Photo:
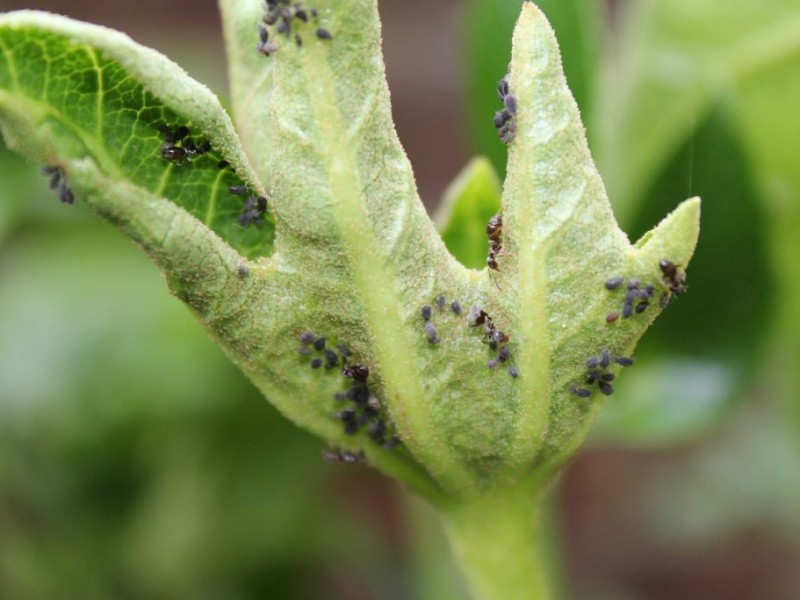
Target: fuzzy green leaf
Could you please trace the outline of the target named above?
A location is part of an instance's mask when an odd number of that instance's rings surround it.
[[[105,176],[117,182],[124,182],[181,207],[246,257],[269,256],[275,227],[269,218],[262,226],[243,228],[239,222],[243,199],[228,192],[231,185],[245,185],[255,194],[264,191],[242,154],[232,124],[214,95],[206,88],[188,77],[179,67],[152,50],[141,47],[117,32],[44,13],[21,11],[0,16],[0,113],[3,135],[10,146],[37,163],[65,168],[69,160],[91,158]],[[189,138],[199,145],[205,139],[211,143],[212,151],[177,164],[160,157],[164,139],[159,127],[189,127]],[[79,184],[67,168],[66,179],[74,188]],[[229,162],[232,168],[218,168],[221,160]],[[105,217],[115,220],[114,208]]]

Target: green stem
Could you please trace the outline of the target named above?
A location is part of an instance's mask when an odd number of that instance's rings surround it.
[[[468,500],[444,509],[443,516],[448,536],[455,555],[477,600],[546,600],[552,597],[547,582],[549,578],[544,568],[545,563],[540,543],[536,494],[528,486],[502,491],[494,490],[491,494]]]

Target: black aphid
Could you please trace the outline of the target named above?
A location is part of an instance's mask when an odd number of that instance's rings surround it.
[[[240,277],[245,278],[249,276],[250,272],[248,267],[244,266],[240,266],[237,271],[237,273]]]
[[[459,315],[461,314],[462,310],[460,303],[457,301],[453,301],[450,306],[451,310],[454,314]]]
[[[425,325],[425,329],[428,343],[432,345],[439,344],[440,341],[436,327],[432,323],[428,322]]]
[[[632,316],[634,311],[633,305],[627,302],[623,304],[622,317],[624,318],[628,318]]]
[[[510,355],[510,350],[508,346],[502,346],[498,354],[498,358],[501,362],[505,362],[509,359]]]
[[[223,169],[228,167],[229,166],[229,162],[225,160],[220,160],[217,165],[218,169]]]
[[[487,366],[490,370],[494,370],[498,367],[499,363],[499,360],[495,358],[487,362]]]
[[[67,186],[62,184],[59,190],[59,198],[60,202],[71,205],[74,204],[74,196],[72,190]]]
[[[299,339],[303,344],[308,345],[313,343],[316,339],[315,334],[309,330],[308,330],[298,335]]]
[[[503,127],[512,117],[510,113],[504,109],[499,111],[494,114],[493,123],[495,128],[499,129]]]
[[[615,363],[623,367],[625,367],[630,366],[634,364],[634,359],[630,357],[616,357],[614,360]]]
[[[634,290],[638,289],[641,285],[641,280],[636,278],[632,278],[628,280],[627,287],[628,290]]]
[[[610,382],[614,381],[615,377],[616,376],[612,373],[605,373],[600,376],[600,380],[603,382]]]
[[[325,365],[327,369],[332,369],[338,365],[338,355],[334,352],[328,349],[324,351],[326,361],[326,365]]]
[[[313,358],[310,363],[310,367],[313,369],[319,369],[322,365],[323,361],[319,358]]]
[[[298,353],[304,356],[308,356],[311,355],[311,350],[306,346],[299,346],[297,350]]]
[[[429,321],[432,315],[432,307],[429,305],[424,305],[421,310],[421,315],[424,321]]]
[[[443,295],[441,295],[437,298],[436,303],[437,305],[440,310],[444,310],[446,305],[446,297]]]
[[[596,369],[599,365],[599,359],[595,358],[596,357],[592,357],[588,359],[587,359],[585,364],[588,369]]]
[[[621,286],[624,280],[623,276],[616,276],[607,280],[604,285],[605,285],[606,289],[611,290],[615,290]]]
[[[509,93],[509,86],[508,81],[504,76],[498,83],[498,95],[501,100],[505,100],[504,99]]]
[[[248,189],[246,185],[235,185],[229,187],[229,191],[231,194],[239,196],[247,194]]]
[[[598,386],[601,392],[602,393],[607,396],[613,394],[614,389],[611,384],[601,380],[598,382]]]
[[[587,375],[586,379],[586,383],[590,385],[596,382],[601,376],[601,372],[597,370],[591,370]]]
[[[513,116],[517,114],[517,101],[515,96],[509,93],[507,93],[503,99],[505,109]]]
[[[643,301],[636,305],[635,310],[636,313],[639,314],[643,312],[648,308],[650,304],[646,301]]]
[[[508,371],[509,375],[513,378],[517,378],[519,376],[519,372],[517,368],[513,366],[508,366]]]
[[[314,348],[319,351],[322,351],[325,347],[326,341],[325,337],[320,337],[314,341]]]
[[[575,385],[570,386],[570,392],[574,395],[580,398],[590,398],[591,392],[589,389],[579,388]]]
[[[631,303],[639,297],[639,291],[635,289],[629,289],[625,294],[625,302],[627,303]]]
[[[602,351],[600,360],[598,364],[600,368],[605,369],[609,366],[611,361],[611,357],[610,353],[607,349]]]
[[[273,42],[269,41],[267,42],[261,42],[256,45],[256,48],[260,54],[268,57],[278,51],[278,48]]]
[[[316,32],[316,34],[319,39],[328,40],[332,40],[333,38],[332,34],[327,30],[323,28],[318,28]]]

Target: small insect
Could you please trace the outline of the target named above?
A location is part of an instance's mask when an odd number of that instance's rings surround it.
[[[601,380],[597,383],[600,390],[604,395],[609,396],[613,394],[614,390],[613,386],[605,381]]]
[[[182,164],[188,155],[187,151],[184,148],[170,144],[164,144],[161,149],[161,157],[177,165]]]
[[[495,128],[499,129],[503,127],[513,116],[505,109],[496,112],[493,119],[493,123]]]
[[[331,369],[337,366],[338,362],[338,355],[334,352],[326,348],[324,352],[326,361],[326,369]]]
[[[502,250],[502,237],[503,225],[502,216],[498,213],[491,218],[487,224],[486,231],[489,242],[489,250],[487,260],[487,265],[491,270],[499,271],[499,267],[497,261],[497,257]]]
[[[649,306],[649,302],[645,301],[643,301],[636,305],[635,310],[636,313],[639,314],[643,313]]]
[[[316,32],[316,34],[319,39],[326,40],[332,40],[333,38],[332,34],[326,29],[322,28],[318,28]]]
[[[666,259],[662,259],[659,263],[659,266],[662,272],[664,281],[668,286],[671,293],[675,295],[679,295],[685,292],[687,288],[685,284],[685,272],[680,271],[677,265]]]
[[[513,366],[508,366],[508,371],[509,375],[513,378],[517,378],[519,376],[519,372],[517,368]]]
[[[229,187],[229,191],[231,194],[239,196],[247,194],[248,190],[247,185],[235,185]]]
[[[240,266],[237,271],[238,275],[243,278],[245,278],[249,276],[250,272],[248,267],[244,266]]]
[[[508,346],[502,346],[498,354],[498,358],[500,362],[505,362],[509,359],[510,355],[510,350]]]
[[[425,324],[425,328],[428,344],[435,345],[440,343],[440,339],[436,327],[432,323],[428,322]]]
[[[515,96],[508,92],[503,99],[505,109],[511,116],[515,116],[517,113],[517,100]]]
[[[319,369],[322,365],[323,361],[319,358],[313,358],[310,363],[310,367],[313,369]]]
[[[311,350],[306,346],[300,346],[297,350],[298,353],[304,356],[308,356],[311,355]]]
[[[487,362],[487,367],[491,370],[495,370],[498,366],[500,361],[496,358]]]
[[[604,285],[608,290],[612,291],[618,289],[622,284],[625,279],[621,276],[616,276],[607,280]]]
[[[342,374],[345,378],[350,378],[358,382],[366,383],[369,375],[369,369],[366,365],[352,364],[353,365],[348,364],[343,367]]]
[[[601,357],[598,364],[600,368],[605,369],[610,365],[611,360],[611,356],[609,351],[606,349],[601,352]]]
[[[612,373],[605,373],[600,376],[600,380],[603,382],[613,382],[616,376]]]
[[[614,323],[619,318],[620,314],[619,312],[610,312],[606,317],[606,322],[609,324]]]
[[[481,325],[485,323],[487,319],[491,320],[486,312],[481,309],[478,305],[473,305],[468,314],[468,323],[470,327],[475,327]]]
[[[314,343],[316,337],[314,333],[308,330],[298,335],[299,339],[303,344],[308,345]]]
[[[322,351],[325,347],[326,342],[326,338],[324,337],[320,337],[314,341],[314,348],[319,351]]]
[[[625,367],[630,366],[634,364],[634,359],[631,357],[616,357],[614,360],[615,363],[623,367]]]
[[[627,302],[623,304],[622,317],[624,318],[628,318],[632,316],[634,311],[634,307],[633,307],[632,303]]]
[[[422,307],[421,311],[421,315],[424,321],[429,321],[432,315],[432,308],[430,305],[426,305]]]
[[[595,358],[596,357],[592,357],[588,359],[587,359],[585,364],[588,369],[596,369],[599,365],[599,359]]]
[[[437,298],[436,303],[437,305],[440,310],[444,310],[444,309],[446,305],[446,297],[443,295],[441,295]]]
[[[74,204],[74,195],[71,189],[62,183],[59,189],[59,198],[60,202],[71,205]]]
[[[457,315],[461,315],[462,309],[460,303],[457,301],[455,301],[451,303],[450,307],[452,312]]]
[[[591,390],[583,388],[579,388],[575,385],[570,386],[570,392],[574,395],[580,398],[589,398],[591,395]]]

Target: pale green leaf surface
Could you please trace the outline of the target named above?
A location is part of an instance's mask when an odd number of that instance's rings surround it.
[[[22,11],[0,16],[0,109],[3,133],[9,145],[39,164],[63,166],[68,160],[90,157],[105,175],[117,181],[129,183],[182,207],[247,257],[269,255],[275,227],[268,216],[263,226],[244,228],[238,223],[244,199],[228,192],[229,186],[244,184],[261,194],[263,189],[242,154],[232,124],[213,93],[187,76],[180,68],[156,52],[133,43],[127,36],[101,27],[84,24],[45,13]],[[158,128],[163,125],[170,127],[188,126],[195,143],[208,138],[213,151],[178,165],[160,158],[163,140]],[[233,167],[221,169],[217,165],[223,158]],[[72,183],[73,174],[67,172],[67,179]]]
[[[448,187],[438,208],[434,220],[448,250],[460,263],[469,268],[478,269],[485,267],[488,248],[488,241],[486,231],[487,222],[499,211],[502,191],[502,185],[491,163],[486,158],[480,157],[472,160]]]

